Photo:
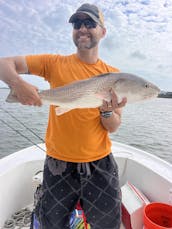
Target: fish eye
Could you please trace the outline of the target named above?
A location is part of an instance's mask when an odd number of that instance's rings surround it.
[[[145,84],[145,88],[149,88],[149,84]]]

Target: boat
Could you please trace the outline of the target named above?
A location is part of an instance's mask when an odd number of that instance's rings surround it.
[[[33,184],[33,178],[42,171],[45,157],[45,143],[40,143],[42,144],[35,145],[16,152],[1,159],[0,160],[0,228],[3,228],[5,221],[11,217],[17,211],[33,204],[35,188]],[[150,202],[159,202],[168,204],[172,204],[172,164],[169,163],[160,158],[140,149],[121,143],[113,141],[112,144],[112,151],[119,168],[119,172],[120,186],[123,187],[128,181],[142,193],[143,193]],[[143,221],[141,226],[132,229],[139,229],[143,228]],[[121,228],[125,228],[123,225]]]

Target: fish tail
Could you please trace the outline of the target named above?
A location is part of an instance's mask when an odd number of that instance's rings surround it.
[[[6,100],[6,102],[11,103],[18,103],[19,102],[17,96],[16,96],[14,91],[12,90],[10,90],[10,92],[7,97]]]

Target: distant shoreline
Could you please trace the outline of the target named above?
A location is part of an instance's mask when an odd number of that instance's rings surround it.
[[[158,98],[172,98],[172,92],[163,92],[163,91],[159,93]]]

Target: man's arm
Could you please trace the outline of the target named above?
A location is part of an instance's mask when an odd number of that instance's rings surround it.
[[[37,87],[34,86],[28,83],[21,78],[19,74],[26,74],[28,73],[28,69],[26,61],[24,56],[15,56],[17,57],[0,58],[0,80],[4,81],[14,92],[18,99],[20,103],[24,104],[25,105],[34,105],[39,106],[42,104],[39,96]]]
[[[121,108],[125,106],[127,102],[127,99],[125,98],[124,97],[120,103],[118,103],[118,102],[116,94],[112,91],[111,92],[112,96],[112,100],[109,103],[105,101],[103,101],[103,105],[100,108],[100,110],[101,122],[103,126],[107,131],[111,133],[116,131],[120,125],[121,123],[121,118],[122,110]]]

